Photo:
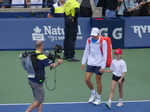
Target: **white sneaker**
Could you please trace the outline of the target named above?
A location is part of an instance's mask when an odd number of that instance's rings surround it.
[[[93,102],[96,97],[96,94],[91,94],[91,97],[90,97],[88,102],[91,103]]]
[[[101,100],[99,98],[95,98],[97,99],[92,103],[96,105],[97,105],[101,104]]]
[[[118,104],[116,106],[120,107],[124,105],[123,104],[122,102],[118,102]]]
[[[105,106],[108,108],[111,108],[111,104],[112,103],[108,102],[106,104],[105,102]]]

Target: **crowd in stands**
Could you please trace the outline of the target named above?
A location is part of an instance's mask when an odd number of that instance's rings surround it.
[[[129,16],[150,16],[150,0],[93,0],[95,8],[96,7],[103,7],[103,11],[102,15],[105,17],[112,17]],[[46,7],[55,9],[54,6],[54,5],[47,6],[41,5],[31,5],[34,4],[54,4],[59,2],[59,0],[0,0],[0,4],[25,4],[27,5],[17,6],[14,5],[10,6],[0,6],[2,8],[28,8],[26,7],[33,8],[42,8]],[[91,0],[81,0],[80,7],[80,13],[82,17],[92,17],[92,11]],[[54,10],[49,10],[52,11],[54,12]],[[50,14],[47,16],[50,17]],[[51,16],[52,18],[52,15]]]

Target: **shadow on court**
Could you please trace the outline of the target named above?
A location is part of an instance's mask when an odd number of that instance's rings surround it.
[[[110,112],[108,111],[115,112],[150,112],[150,101],[139,101],[134,102],[124,102],[124,105],[121,107],[116,107],[117,102],[113,103],[112,104],[112,108],[110,109],[107,108],[103,102],[102,104],[98,106],[88,103],[66,103],[50,104],[44,104],[43,107],[43,112]],[[29,105],[27,104],[4,104],[0,105],[0,112],[24,112]],[[36,112],[36,110],[35,110],[32,112]]]

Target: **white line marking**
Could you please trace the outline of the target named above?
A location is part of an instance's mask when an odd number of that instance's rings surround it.
[[[42,103],[47,105],[48,104],[76,104],[85,103],[89,103],[87,102],[57,102],[53,103]],[[0,106],[14,105],[30,105],[32,103],[20,103],[16,104],[0,104]],[[125,102],[150,102],[150,100],[134,100],[132,101],[122,101]],[[102,101],[102,103],[108,102],[106,101]],[[112,101],[114,103],[119,101]]]

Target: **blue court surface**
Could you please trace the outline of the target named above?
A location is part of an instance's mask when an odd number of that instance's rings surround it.
[[[126,101],[122,104],[125,104],[121,107],[116,107],[117,102],[113,102],[112,105],[111,109],[109,109],[105,106],[105,102],[102,102],[102,104],[97,106],[90,103],[82,102],[76,102],[60,103],[44,103],[43,106],[43,112],[150,112],[150,101],[148,100],[144,101]],[[0,107],[0,112],[25,112],[26,108],[30,105],[28,104],[1,104]],[[36,112],[36,109],[32,111],[32,112]]]

